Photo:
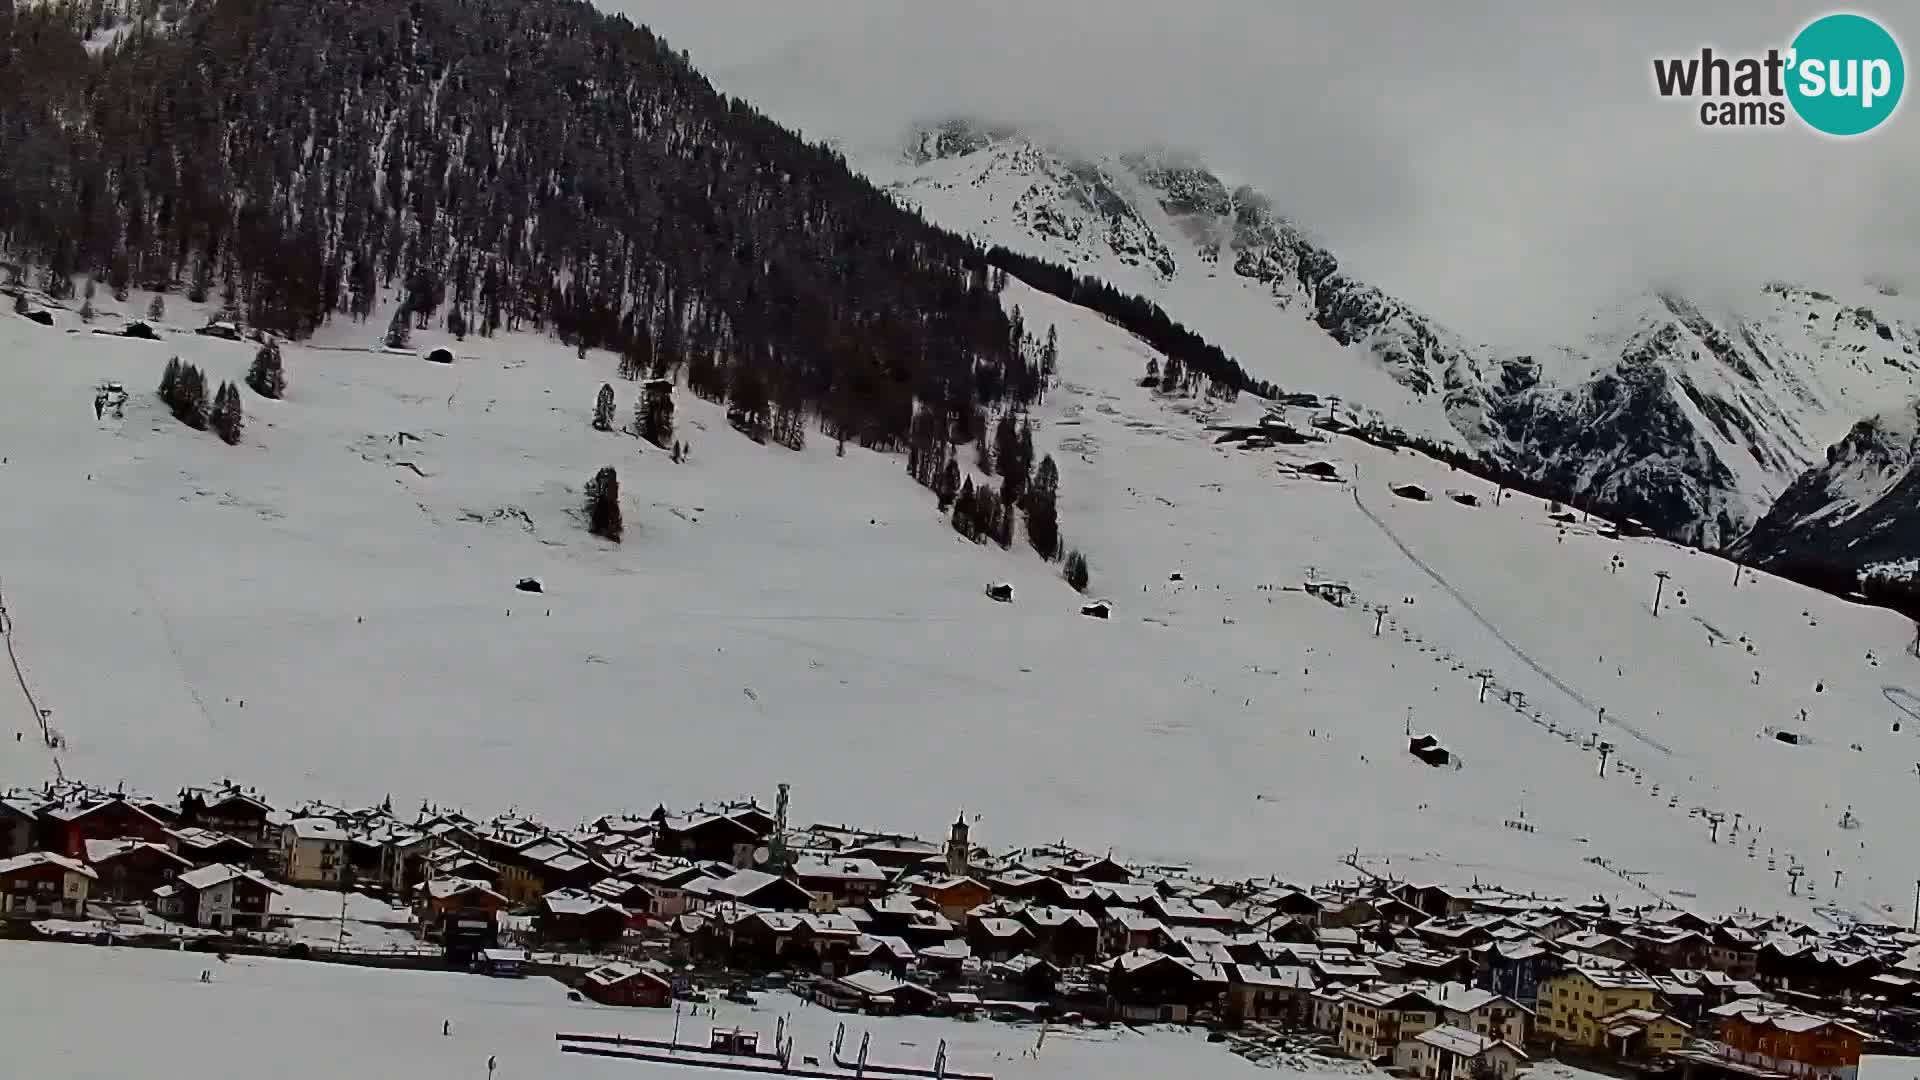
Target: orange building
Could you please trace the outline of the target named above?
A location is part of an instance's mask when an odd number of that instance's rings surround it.
[[[1727,1057],[1745,1063],[1808,1080],[1855,1080],[1865,1038],[1865,1033],[1834,1020],[1752,1002],[1739,1002],[1713,1011],[1720,1016],[1719,1036]]]

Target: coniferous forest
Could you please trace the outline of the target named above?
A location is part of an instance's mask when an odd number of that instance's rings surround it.
[[[371,319],[383,293],[403,304],[406,324],[480,334],[527,328],[621,354],[624,377],[674,373],[694,392],[728,404],[742,430],[792,445],[806,416],[834,439],[904,449],[918,399],[974,416],[1035,401],[1041,391],[1040,352],[1003,309],[985,252],[896,206],[825,147],[808,145],[738,100],[725,97],[651,32],[572,0],[197,0],[133,0],[135,22],[92,54],[81,38],[101,18],[100,4],[59,2],[0,10],[0,245],[45,276],[34,283],[62,296],[85,274],[120,294],[139,286],[227,304],[256,327],[300,338],[331,318]]]

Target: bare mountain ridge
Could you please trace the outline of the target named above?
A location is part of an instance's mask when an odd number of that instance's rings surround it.
[[[1155,151],[1104,157],[1076,155],[1007,127],[948,121],[916,131],[897,161],[862,163],[898,197],[948,227],[1112,280],[1161,303],[1174,316],[1221,345],[1255,373],[1292,390],[1319,393],[1419,436],[1457,444],[1686,540],[1717,548],[1733,541],[1858,421],[1920,395],[1920,310],[1891,284],[1859,285],[1844,294],[1775,281],[1714,302],[1653,287],[1595,315],[1555,350],[1524,353],[1468,340],[1405,301],[1347,273],[1330,249],[1253,187],[1228,183],[1194,156]]]

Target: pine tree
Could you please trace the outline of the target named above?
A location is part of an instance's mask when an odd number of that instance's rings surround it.
[[[1058,357],[1058,346],[1057,327],[1050,325],[1041,356],[1041,370],[1043,377],[1050,378],[1056,373]]]
[[[31,311],[31,305],[24,290],[16,294],[13,309],[14,313],[20,315],[28,315]]]
[[[215,396],[210,421],[211,427],[226,444],[234,445],[239,442],[243,431],[244,423],[241,400],[237,387],[230,383],[222,383]]]
[[[393,349],[406,349],[410,347],[412,326],[408,310],[404,304],[397,307],[389,325],[385,339],[386,347]]]
[[[1172,394],[1180,390],[1185,379],[1185,367],[1178,355],[1168,357],[1167,363],[1162,367],[1160,388],[1163,393]]]
[[[1077,591],[1084,593],[1090,584],[1090,571],[1086,557],[1077,550],[1068,553],[1063,570],[1063,575],[1070,585]]]
[[[285,395],[286,381],[281,354],[277,344],[268,341],[258,351],[244,381],[260,396],[272,399],[280,399]]]
[[[1042,557],[1051,560],[1059,555],[1059,530],[1057,509],[1058,469],[1050,455],[1041,461],[1025,499],[1027,532],[1030,543]]]
[[[176,418],[196,430],[206,430],[209,422],[209,404],[206,380],[203,372],[194,365],[186,364],[178,367],[171,382],[163,372],[162,389],[171,389],[165,398]]]
[[[155,294],[150,302],[147,311],[148,319],[156,322],[164,319],[166,315],[166,307],[163,295]]]
[[[174,403],[182,368],[181,360],[177,356],[170,359],[163,369],[163,374],[158,389],[158,397],[171,408]]]
[[[615,409],[613,388],[608,384],[603,384],[598,392],[592,420],[592,426],[594,430],[602,432],[612,432]]]
[[[613,467],[607,466],[600,469],[589,481],[585,490],[584,511],[588,519],[590,534],[619,543],[624,531],[617,474]]]
[[[78,314],[83,323],[88,324],[92,323],[96,317],[96,313],[91,298],[84,300]]]
[[[638,429],[640,436],[658,447],[665,448],[673,443],[674,421],[673,382],[665,377],[654,377],[644,384],[641,399]]]
[[[957,461],[949,458],[942,469],[938,472],[935,490],[941,511],[947,510],[960,491],[961,476]]]
[[[978,532],[976,519],[977,509],[976,503],[977,495],[970,477],[965,480],[952,508],[952,524],[956,531],[970,539],[975,538]]]
[[[469,331],[466,319],[462,312],[460,305],[454,304],[449,309],[446,321],[447,330],[459,341],[463,341]]]

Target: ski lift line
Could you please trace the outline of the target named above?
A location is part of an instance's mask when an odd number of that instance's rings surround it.
[[[1387,523],[1363,503],[1357,485],[1351,490],[1356,506],[1400,551],[1412,563],[1462,606],[1478,623],[1504,645],[1524,664],[1588,712],[1599,713],[1599,707],[1550,672],[1504,634],[1460,592],[1440,574],[1420,558],[1400,538]],[[1624,730],[1640,742],[1664,755],[1673,756],[1671,748],[1615,716],[1607,715],[1606,721]]]
[[[47,746],[53,759],[57,777],[64,782],[64,773],[58,753],[54,750],[52,734],[47,719],[47,712],[39,706],[26,680],[18,658],[13,639],[13,622],[6,605],[3,588],[0,588],[0,639],[4,639],[6,650],[18,684],[37,724],[41,730],[43,744]]]
[[[1920,723],[1920,695],[1903,687],[1886,684],[1883,688],[1883,695],[1889,703],[1915,721]]]

